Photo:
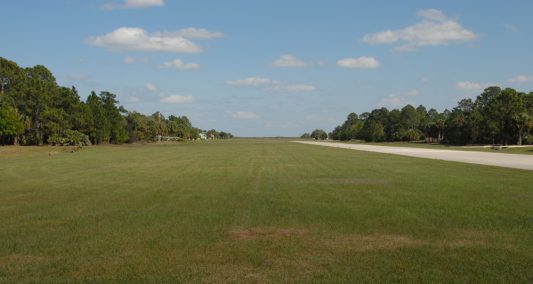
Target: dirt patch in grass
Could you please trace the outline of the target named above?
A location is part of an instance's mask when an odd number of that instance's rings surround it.
[[[325,178],[319,180],[319,183],[330,185],[381,185],[386,184],[389,182],[385,180],[368,179],[348,178]]]
[[[437,246],[447,248],[475,247],[476,246],[489,246],[489,240],[493,238],[494,235],[486,232],[475,230],[469,229],[463,230],[457,230],[452,233],[457,237],[453,239],[445,239],[434,242]]]
[[[20,273],[29,267],[33,267],[40,264],[50,261],[53,258],[49,256],[37,255],[32,255],[12,254],[14,255],[0,256],[0,273],[1,275],[3,270],[3,272]]]
[[[414,238],[409,236],[399,235],[379,235],[347,235],[327,240],[326,246],[340,250],[343,249],[348,251],[361,252],[387,250],[392,250],[409,247],[432,247],[440,249],[445,248],[456,248],[482,246],[487,244],[484,240],[458,239],[446,239],[433,241]]]
[[[457,234],[457,239],[426,240],[415,238],[407,235],[385,234],[335,234],[314,232],[306,229],[288,228],[264,228],[260,227],[245,229],[247,228],[238,227],[229,230],[227,234],[232,241],[252,241],[263,240],[274,241],[297,240],[300,245],[335,251],[347,251],[360,252],[386,250],[392,250],[405,247],[412,247],[429,246],[439,248],[453,248],[482,246],[487,244],[486,237],[480,232],[473,232],[469,231]]]
[[[323,245],[329,248],[337,250],[342,250],[359,252],[397,249],[403,247],[408,247],[423,246],[428,244],[428,242],[423,240],[401,235],[367,235],[350,234],[346,235],[333,236],[333,238],[325,239]]]
[[[477,246],[481,246],[486,244],[486,242],[482,241],[473,240],[459,239],[457,240],[444,240],[440,241],[437,243],[440,247],[451,248],[474,247]]]
[[[279,239],[288,238],[296,236],[301,236],[306,234],[307,230],[289,228],[285,228],[281,229],[277,228],[253,228],[249,229],[241,228],[234,228],[226,232],[231,239],[245,241],[249,240],[266,239]]]
[[[37,255],[29,255],[13,254],[15,255],[0,256],[0,266],[3,266],[7,264],[20,263],[26,263],[30,262],[43,261],[49,259],[49,257]]]

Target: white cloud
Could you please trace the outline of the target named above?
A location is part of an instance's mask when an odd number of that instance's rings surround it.
[[[104,4],[103,7],[105,10],[124,9],[136,9],[163,6],[164,4],[164,0],[124,0],[124,1],[120,3],[116,2]]]
[[[202,48],[187,38],[170,32],[161,32],[149,33],[143,29],[134,27],[121,27],[109,33],[100,36],[90,37],[86,40],[87,43],[94,46],[107,48],[111,50],[122,50],[145,51],[173,52],[178,53],[197,53],[202,51]]]
[[[427,10],[422,10],[417,13],[417,15],[425,19],[439,22],[443,22],[449,19],[444,15],[442,11],[435,9],[425,9]]]
[[[458,90],[465,91],[481,91],[490,86],[494,86],[496,84],[488,83],[479,83],[468,81],[460,81],[456,83],[456,87]]]
[[[232,117],[236,119],[252,119],[260,117],[256,114],[257,113],[246,111],[238,111],[233,113],[232,112]]]
[[[338,67],[349,68],[370,69],[375,69],[380,67],[380,65],[378,61],[373,57],[367,57],[363,56],[365,57],[353,58],[345,58],[337,61],[337,65]]]
[[[264,89],[268,91],[279,92],[311,92],[316,90],[316,87],[314,85],[304,84],[285,84],[281,82],[267,78],[257,77],[250,77],[242,79],[226,81],[226,85],[239,86],[250,86],[257,87],[262,86],[267,88]]]
[[[284,85],[280,83],[276,83],[278,84],[272,84],[274,85],[266,90],[280,92],[312,92],[316,90],[316,88],[314,85],[302,84]]]
[[[249,77],[243,79],[226,81],[226,84],[234,86],[254,86],[267,85],[272,83],[273,81],[272,80],[268,78],[254,77]]]
[[[291,54],[283,54],[271,64],[274,66],[277,67],[303,67],[307,66],[307,63]]]
[[[187,28],[178,30],[173,32],[159,32],[155,33],[156,36],[167,37],[182,37],[192,39],[200,39],[211,40],[221,38],[224,36],[223,33],[219,32],[211,32],[205,29],[193,28],[192,26],[191,28]]]
[[[177,58],[171,61],[165,62],[161,65],[160,64],[160,68],[171,68],[179,70],[190,70],[199,69],[200,67],[201,66],[197,63],[191,62],[193,63],[185,63],[181,60]]]
[[[146,89],[150,92],[154,92],[158,91],[158,90],[157,86],[151,83],[147,83],[146,85]]]
[[[123,60],[123,63],[126,64],[131,64],[135,62],[135,59],[134,58],[129,56],[125,56]]]
[[[311,92],[316,90],[316,87],[312,85],[302,84],[298,84],[294,85],[289,85],[285,87],[286,90],[290,92]]]
[[[153,83],[147,81],[144,85],[140,85],[135,87],[131,87],[124,89],[120,92],[118,96],[121,101],[132,103],[147,102],[159,102],[169,104],[181,104],[190,103],[195,101],[195,97],[186,93],[182,95],[176,95],[180,93],[179,91],[173,91],[161,90],[161,88]]]
[[[533,81],[533,75],[519,75],[511,79],[510,79],[506,81],[512,83],[516,83],[520,84],[528,82]]]
[[[418,96],[419,94],[417,90],[412,90],[406,93],[395,93],[391,94],[384,98],[382,98],[378,104],[379,107],[387,107],[400,108],[408,104],[414,104],[414,97]]]
[[[191,96],[173,95],[169,96],[165,96],[160,99],[161,102],[165,103],[176,104],[189,103],[194,101],[194,98]]]
[[[458,23],[455,19],[451,19],[444,15],[441,11],[434,9],[426,9],[418,12],[418,16],[422,18],[421,22],[412,25],[399,30],[388,30],[376,33],[363,35],[362,41],[369,44],[386,44],[401,43],[394,49],[397,51],[413,51],[422,46],[433,46],[444,45],[453,42],[462,42],[476,39],[478,36],[472,31],[465,28]]]
[[[249,77],[243,79],[226,81],[226,85],[239,86],[250,86],[257,87],[262,86],[267,87],[264,89],[268,91],[279,92],[311,92],[316,90],[315,86],[307,84],[285,84],[281,82],[267,78],[257,77]]]

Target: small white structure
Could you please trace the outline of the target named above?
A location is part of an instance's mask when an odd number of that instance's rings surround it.
[[[199,136],[201,140],[206,140],[207,138],[207,137],[206,133],[201,133],[203,132],[199,133]]]

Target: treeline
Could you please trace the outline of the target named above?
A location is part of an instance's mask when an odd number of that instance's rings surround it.
[[[230,133],[228,132],[220,131],[220,132],[213,129],[210,130],[201,132],[201,135],[205,135],[205,139],[230,139],[235,137]]]
[[[315,129],[313,132],[309,133],[305,133],[300,137],[303,138],[312,138],[316,140],[324,140],[328,138],[328,134],[322,129]]]
[[[41,65],[28,68],[21,68],[16,63],[0,57],[0,81],[2,89],[0,95],[0,144],[42,145],[47,143],[62,145],[114,144],[144,141],[157,141],[167,137],[172,137],[182,139],[195,139],[205,136],[207,132],[194,127],[186,116],[170,116],[166,118],[158,112],[151,115],[146,115],[133,111],[129,111],[119,105],[115,94],[109,92],[91,93],[85,101],[81,100],[76,89],[58,86],[54,77],[48,69]],[[219,138],[219,132],[211,130],[218,134],[212,138]],[[229,138],[230,134],[224,133],[224,138]]]
[[[451,111],[447,110],[440,112],[432,108],[428,110],[422,105],[415,107],[408,105],[400,109],[393,109],[381,108],[358,115],[354,113],[349,114],[345,122],[329,133],[329,138],[343,141],[355,139],[370,142],[395,141],[411,141],[424,140],[428,142],[438,142],[457,145],[474,144],[533,144],[533,92],[528,94],[517,91],[511,88],[502,89],[498,87],[489,87],[474,100],[470,99],[462,99]]]

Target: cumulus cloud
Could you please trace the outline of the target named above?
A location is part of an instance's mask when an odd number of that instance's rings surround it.
[[[465,91],[481,91],[490,86],[494,86],[496,84],[488,83],[479,83],[468,81],[460,81],[456,83],[456,87],[458,90]]]
[[[150,92],[154,92],[158,91],[158,90],[157,86],[151,83],[147,83],[146,86],[146,90],[148,90]]]
[[[252,119],[260,117],[256,114],[256,113],[248,111],[238,111],[233,113],[232,112],[232,117],[236,119]]]
[[[302,84],[284,85],[280,83],[276,84],[275,84],[271,87],[267,89],[271,91],[282,92],[312,92],[316,90],[316,88],[314,85]]]
[[[511,79],[507,80],[507,82],[512,83],[516,83],[520,84],[528,82],[533,81],[533,75],[519,75]]]
[[[299,67],[303,67],[307,66],[307,63],[291,54],[283,54],[271,64],[276,67],[291,67],[295,68]]]
[[[338,67],[347,68],[368,69],[375,69],[380,67],[380,63],[374,57],[370,57],[362,56],[364,57],[354,58],[347,58],[341,59],[337,61],[337,65]]]
[[[447,20],[448,18],[444,15],[442,11],[435,9],[425,9],[427,10],[422,10],[417,13],[417,15],[425,19],[439,22],[443,22]]]
[[[289,85],[285,87],[286,90],[290,92],[311,92],[316,90],[316,87],[312,85],[302,84],[298,84],[294,85]]]
[[[178,30],[173,32],[159,32],[155,33],[155,35],[163,37],[182,37],[192,39],[200,39],[211,40],[221,38],[224,36],[223,33],[219,32],[211,32],[206,29],[193,28],[191,27],[192,28],[187,28]]]
[[[254,77],[243,78],[245,79],[232,80],[226,81],[226,84],[234,86],[255,86],[268,85],[272,83],[273,82],[272,80],[268,78]]]
[[[417,90],[411,90],[411,91],[404,93],[396,93],[390,94],[386,97],[381,99],[378,104],[379,107],[386,107],[399,108],[404,106],[408,104],[414,104],[414,98],[419,95],[419,94]]]
[[[181,104],[190,103],[195,101],[195,97],[189,94],[185,94],[177,95],[181,93],[178,91],[167,90],[163,90],[155,84],[151,82],[147,82],[143,85],[139,85],[134,87],[130,87],[126,88],[119,92],[118,96],[121,101],[132,103],[146,102],[148,103],[159,102],[169,104]]]
[[[158,32],[150,33],[141,28],[133,27],[122,27],[103,35],[90,37],[86,39],[87,43],[94,46],[106,48],[112,50],[124,50],[141,51],[164,52],[187,53],[199,53],[203,49],[189,39],[214,39],[223,35],[219,33],[213,33],[203,29],[189,28],[180,30],[173,32]]]
[[[256,77],[249,77],[243,79],[226,81],[226,85],[237,86],[241,86],[264,87],[266,91],[280,92],[311,92],[316,90],[315,86],[307,84],[288,84],[268,78]]]
[[[422,21],[413,25],[397,30],[388,30],[376,33],[367,34],[362,38],[362,42],[370,44],[391,44],[400,43],[394,49],[397,51],[413,51],[422,46],[434,46],[443,45],[454,42],[461,42],[473,40],[478,37],[474,32],[465,28],[454,19],[449,18],[443,14],[440,10],[432,9],[418,11],[418,16],[422,18]]]
[[[160,68],[170,68],[180,70],[190,70],[199,69],[200,67],[201,66],[197,63],[192,62],[190,63],[185,63],[181,60],[177,58],[171,61],[165,62],[161,65],[160,64]]]
[[[173,95],[169,95],[171,96],[165,96],[161,97],[160,101],[164,103],[174,104],[178,104],[189,103],[194,101],[194,98],[191,96]]]
[[[122,2],[116,2],[108,3],[103,5],[103,9],[107,10],[122,9],[136,9],[153,7],[164,6],[164,0],[125,0]]]
[[[129,56],[125,56],[123,60],[123,63],[126,64],[132,64],[136,61],[135,60],[133,57]]]

